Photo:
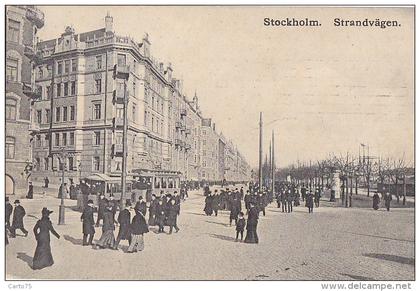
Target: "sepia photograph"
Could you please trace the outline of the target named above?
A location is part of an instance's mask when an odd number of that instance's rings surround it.
[[[389,289],[411,289],[415,276],[415,6],[231,5],[161,5],[69,4],[4,5],[4,148],[5,233],[4,254],[4,283],[43,281],[320,281],[318,289],[376,289],[354,287],[355,282],[391,281]],[[324,283],[343,280],[342,285]]]

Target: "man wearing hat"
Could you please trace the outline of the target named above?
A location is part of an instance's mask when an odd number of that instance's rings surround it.
[[[27,194],[26,198],[29,199],[33,199],[33,186],[32,182],[29,182],[29,185]]]
[[[10,219],[11,215],[13,212],[13,207],[10,202],[9,199],[9,197],[6,197],[5,212],[5,221],[6,229],[9,230],[10,228]]]
[[[117,249],[121,240],[128,240],[129,244],[131,243],[131,234],[130,229],[131,215],[130,210],[132,205],[130,201],[126,200],[126,208],[119,212],[118,219],[117,219],[120,226],[118,234],[116,240],[114,248]]]
[[[28,231],[24,228],[23,219],[26,214],[26,212],[24,208],[20,205],[20,201],[18,200],[14,200],[15,208],[13,212],[13,218],[12,225],[10,229],[11,235],[12,238],[16,237],[16,229],[20,229],[24,234],[26,238],[28,234]]]
[[[82,215],[81,216],[81,220],[83,223],[82,232],[83,230],[83,246],[92,245],[93,239],[95,233],[94,224],[95,224],[93,214],[94,213],[93,202],[92,200],[87,200],[87,205],[83,211]],[[88,241],[88,237],[89,235],[89,239]]]
[[[144,201],[142,196],[139,196],[139,202],[138,200],[135,206],[135,210],[138,210],[144,215],[142,216],[146,216],[147,208],[146,202]]]

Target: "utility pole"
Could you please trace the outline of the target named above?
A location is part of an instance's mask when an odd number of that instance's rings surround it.
[[[128,146],[127,139],[128,120],[127,115],[128,100],[127,95],[127,87],[126,80],[124,80],[124,91],[123,112],[123,147],[122,168],[121,182],[122,188],[120,202],[121,209],[123,209],[125,205],[124,200],[126,196],[126,186],[127,164],[127,152]]]
[[[274,148],[274,129],[272,132],[272,145],[271,149],[272,153],[271,155],[272,159],[271,165],[272,165],[271,169],[272,173],[272,190],[273,198],[275,195],[275,163]]]
[[[263,150],[262,152],[263,142],[262,140],[263,136],[263,125],[262,116],[262,112],[260,112],[259,133],[259,191],[262,191],[263,177],[262,168]]]
[[[65,210],[64,199],[65,193],[64,184],[65,166],[65,162],[66,154],[63,146],[61,149],[61,151],[59,154],[59,162],[61,166],[62,171],[61,184],[61,192],[60,190],[61,199],[59,207],[59,218],[58,225],[64,225],[65,223]]]

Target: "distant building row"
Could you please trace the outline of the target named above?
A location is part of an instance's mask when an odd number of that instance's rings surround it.
[[[178,176],[181,181],[244,181],[250,179],[250,167],[234,145],[216,132],[215,123],[201,115],[197,94],[190,100],[183,94],[182,81],[173,77],[172,67],[154,60],[150,53],[150,43],[147,33],[140,44],[132,39],[116,35],[113,30],[113,18],[107,14],[104,28],[79,34],[70,27],[57,39],[39,42],[31,58],[34,64],[34,75],[27,94],[33,101],[31,106],[24,106],[30,120],[30,145],[25,146],[27,151],[30,147],[32,166],[31,180],[42,181],[47,175],[52,183],[58,183],[61,175],[60,153],[65,152],[66,177],[75,181],[95,173],[111,176],[121,176],[122,158],[122,133],[124,96],[128,97],[128,146],[127,171],[129,176],[133,172],[145,174],[158,173]],[[114,76],[120,72],[128,73],[128,81]]]

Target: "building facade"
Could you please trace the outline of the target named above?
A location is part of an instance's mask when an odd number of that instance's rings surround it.
[[[40,97],[40,93],[35,85],[34,74],[34,67],[38,60],[36,53],[37,35],[37,31],[43,27],[44,23],[44,15],[37,7],[30,5],[25,6],[6,6],[6,80],[5,113],[6,120],[5,145],[5,163],[6,161],[5,177],[6,195],[17,195],[21,196],[25,194],[27,189],[30,178],[32,165],[31,134],[31,103],[35,100]]]
[[[201,116],[197,94],[191,100],[183,94],[182,80],[174,78],[171,64],[165,65],[151,56],[151,43],[146,33],[140,44],[129,37],[119,36],[113,30],[113,18],[107,14],[104,28],[84,33],[77,34],[72,27],[67,27],[59,38],[40,42],[37,49],[42,58],[36,69],[36,83],[41,89],[42,97],[34,103],[32,113],[33,129],[32,153],[34,164],[32,179],[40,182],[47,176],[53,184],[60,184],[61,170],[65,167],[67,177],[77,183],[80,179],[95,173],[99,173],[111,176],[121,176],[122,167],[124,100],[127,100],[127,175],[158,173],[165,175],[177,175],[181,181],[219,180],[220,176],[218,172],[218,151],[219,137],[210,119],[210,124]],[[162,178],[152,182],[159,186],[169,183]],[[118,78],[122,74],[128,78]]]

